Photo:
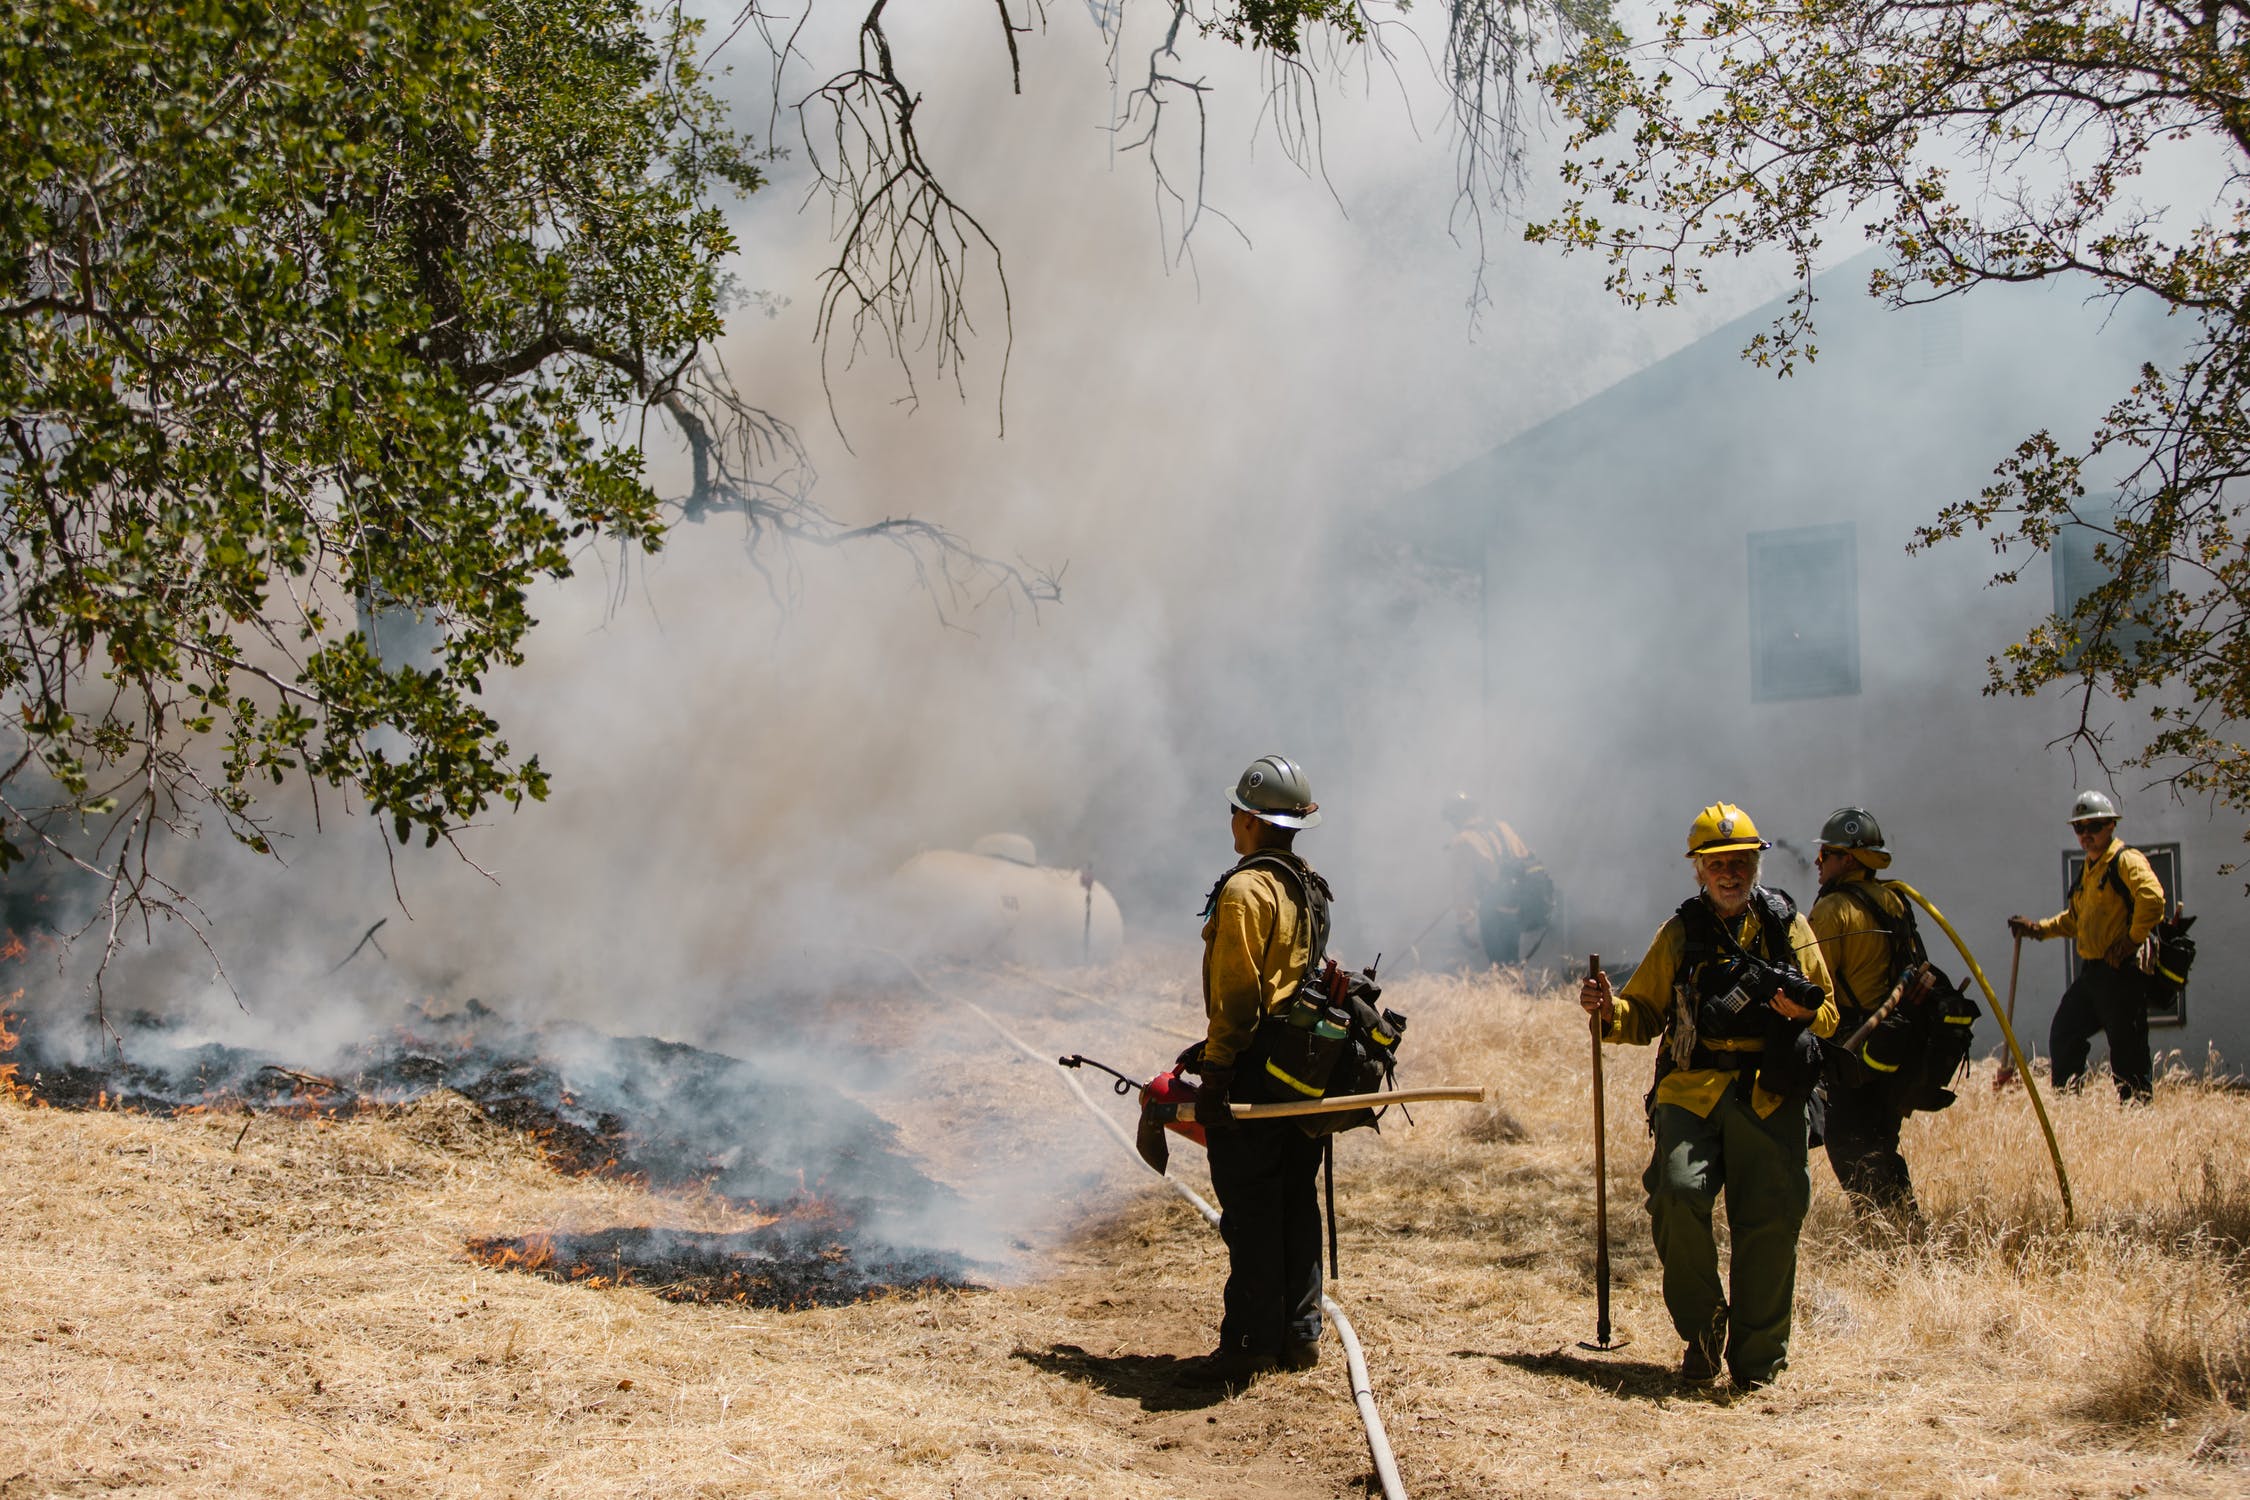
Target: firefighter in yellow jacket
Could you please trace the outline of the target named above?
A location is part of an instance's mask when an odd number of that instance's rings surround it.
[[[1839,1036],[1850,1036],[1886,1001],[1904,969],[1922,957],[1912,909],[1904,896],[1876,874],[1892,862],[1874,815],[1859,807],[1838,808],[1822,827],[1815,865],[1821,885],[1807,919],[1833,976],[1839,1013]],[[1906,1111],[1899,1096],[1898,1072],[1832,1047],[1828,1059],[1824,1146],[1838,1181],[1855,1203],[1913,1215],[1917,1212],[1908,1166],[1898,1148]]]
[[[1205,905],[1203,980],[1208,1032],[1199,1049],[1197,1119],[1205,1125],[1209,1166],[1230,1261],[1218,1347],[1185,1373],[1190,1384],[1239,1385],[1274,1367],[1305,1369],[1316,1363],[1321,1330],[1321,1228],[1315,1182],[1324,1147],[1290,1120],[1233,1121],[1226,1105],[1268,1101],[1261,1073],[1245,1064],[1261,1018],[1285,1008],[1326,948],[1329,887],[1291,848],[1297,832],[1321,822],[1302,769],[1283,756],[1265,756],[1246,769],[1229,795],[1231,832],[1238,861],[1214,886]]]
[[[1687,848],[1700,889],[1663,926],[1622,990],[1613,992],[1606,973],[1584,981],[1580,1002],[1612,1043],[1660,1043],[1650,1118],[1655,1150],[1644,1179],[1667,1308],[1684,1343],[1681,1376],[1694,1384],[1716,1379],[1722,1357],[1737,1387],[1769,1384],[1786,1364],[1798,1235],[1809,1201],[1809,1099],[1821,1067],[1818,1039],[1832,1035],[1838,1020],[1828,971],[1809,926],[1784,894],[1759,886],[1760,850],[1770,847],[1741,808],[1721,802],[1704,808],[1691,827]],[[1726,1194],[1733,1253],[1727,1283],[1722,1289],[1711,1218],[1720,1191]]]
[[[2056,1089],[2075,1085],[2087,1067],[2092,1036],[2098,1031],[2107,1034],[2112,1075],[2121,1100],[2145,1103],[2153,1094],[2145,983],[2136,963],[2137,951],[2164,918],[2166,896],[2145,854],[2116,841],[2117,806],[2105,793],[2091,789],[2078,794],[2069,822],[2085,857],[2081,877],[2062,912],[2040,921],[2019,914],[2008,919],[2012,935],[2043,940],[2059,936],[2075,939],[2081,972],[2062,997],[2050,1029],[2049,1048]]]
[[[1510,965],[1520,961],[1523,934],[1547,925],[1553,890],[1534,852],[1505,820],[1481,817],[1477,802],[1465,793],[1457,793],[1445,800],[1440,813],[1454,832],[1445,849],[1454,904],[1454,922],[1463,952],[1489,965]]]

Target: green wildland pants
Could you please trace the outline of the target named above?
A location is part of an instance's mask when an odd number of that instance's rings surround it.
[[[1656,1150],[1644,1178],[1667,1308],[1683,1341],[1703,1346],[1716,1359],[1723,1344],[1725,1359],[1737,1385],[1769,1382],[1785,1363],[1794,1292],[1797,1238],[1810,1202],[1807,1107],[1786,1104],[1763,1120],[1750,1107],[1748,1074],[1724,1094],[1707,1118],[1674,1104],[1657,1104],[1652,1117]],[[1733,1248],[1727,1296],[1722,1290],[1712,1220],[1715,1199],[1724,1188]]]

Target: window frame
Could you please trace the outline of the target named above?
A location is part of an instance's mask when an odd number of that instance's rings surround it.
[[[1748,597],[1748,644],[1750,659],[1750,696],[1753,703],[1799,701],[1823,698],[1857,696],[1862,690],[1856,523],[1838,523],[1748,532],[1747,539]],[[1810,686],[1776,682],[1765,644],[1775,634],[1763,625],[1769,609],[1777,607],[1771,597],[1772,583],[1765,575],[1765,561],[1774,553],[1823,542],[1835,543],[1841,560],[1842,612],[1847,622],[1844,651],[1849,662],[1840,661],[1832,685]]]

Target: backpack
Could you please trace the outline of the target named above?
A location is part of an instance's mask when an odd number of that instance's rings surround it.
[[[2196,956],[2196,943],[2187,933],[2197,919],[2194,915],[2180,914],[2161,918],[2139,963],[2144,1001],[2154,1009],[2171,1009],[2177,1001]],[[2120,846],[2105,870],[2104,886],[2114,888],[2130,909],[2134,898],[2118,872],[2118,863],[2128,846]]]
[[[1373,963],[1361,971],[1347,971],[1326,954],[1331,895],[1325,881],[1292,853],[1268,850],[1246,856],[1213,886],[1212,901],[1230,876],[1245,868],[1270,867],[1296,888],[1308,919],[1308,966],[1287,1006],[1263,1015],[1238,1067],[1238,1079],[1253,1079],[1270,1102],[1382,1092],[1394,1085],[1397,1049],[1406,1024],[1405,1016],[1377,1006],[1381,993]],[[1305,1135],[1317,1137],[1378,1123],[1379,1109],[1363,1109],[1300,1117],[1296,1122]]]
[[[1553,919],[1555,889],[1552,877],[1534,857],[1514,864],[1503,877],[1501,885],[1501,903],[1515,909],[1520,930],[1545,929]]]
[[[1864,1054],[1877,1043],[1872,1037],[1857,1056],[1830,1049],[1840,1081],[1862,1085],[1880,1078],[1888,1083],[1890,1104],[1901,1117],[1914,1111],[1935,1112],[1950,1106],[1958,1098],[1951,1086],[1969,1060],[1975,1023],[1983,1013],[1964,985],[1952,981],[1928,961],[1911,904],[1903,904],[1899,919],[1893,919],[1871,892],[1861,887],[1880,882],[1847,881],[1835,887],[1876,922],[1889,941],[1891,955],[1888,978],[1894,987],[1911,967],[1926,970],[1926,983],[1900,1007],[1904,1014],[1880,1050],[1897,1054],[1901,1061],[1887,1067],[1872,1063]],[[1870,1006],[1862,1006],[1856,994],[1850,1000],[1865,1013],[1874,1011],[1889,997],[1887,992]]]

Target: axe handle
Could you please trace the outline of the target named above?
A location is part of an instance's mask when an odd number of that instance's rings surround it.
[[[1912,982],[1920,971],[1921,965],[1911,965],[1901,973],[1892,991],[1880,1007],[1842,1043],[1844,1052],[1856,1054],[1883,1022],[1897,1010]]]
[[[1387,1105],[1445,1101],[1484,1102],[1487,1090],[1481,1086],[1454,1085],[1430,1087],[1266,1104],[1234,1104],[1230,1111],[1237,1120],[1268,1119],[1322,1114],[1383,1107]],[[1192,1123],[1194,1105],[1181,1105],[1180,1123]]]

